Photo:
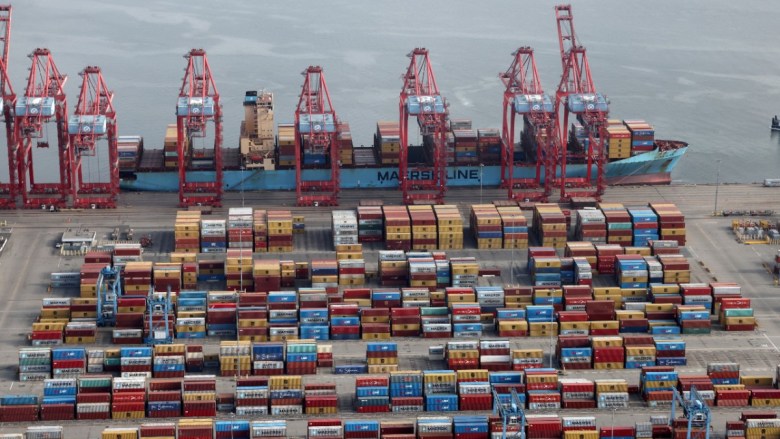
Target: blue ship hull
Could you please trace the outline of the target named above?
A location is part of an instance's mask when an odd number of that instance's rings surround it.
[[[606,166],[606,179],[610,185],[667,184],[671,182],[671,172],[686,152],[687,146],[677,149],[665,151],[655,150],[617,161],[609,162]],[[224,187],[226,191],[287,190],[295,190],[295,169],[270,171],[256,170],[224,170]],[[398,188],[398,167],[382,167],[380,168],[342,168],[341,173],[341,185],[342,189],[367,188]],[[497,186],[500,182],[501,166],[450,166],[447,170],[447,185],[453,187],[472,187],[480,185],[480,175],[483,186]],[[178,174],[172,171],[135,173],[135,179],[122,179],[119,184],[122,190],[131,191],[178,192]],[[329,172],[325,170],[303,170],[303,180],[329,180]],[[213,181],[213,171],[194,171],[188,173],[188,181]],[[587,164],[567,165],[567,173],[569,177],[586,177]],[[515,172],[516,178],[532,178],[535,171],[533,167],[516,167]],[[410,171],[409,179],[426,178],[414,171]],[[595,176],[595,165],[593,171]]]

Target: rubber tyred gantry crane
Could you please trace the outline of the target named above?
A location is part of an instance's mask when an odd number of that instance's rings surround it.
[[[301,74],[305,77],[295,115],[296,193],[298,206],[324,205],[337,206],[340,187],[340,167],[337,143],[337,133],[338,120],[332,105],[322,68],[318,66],[310,66]],[[310,167],[324,167],[330,170],[329,180],[303,180],[303,169]]]
[[[7,75],[8,56],[9,50],[12,9],[10,5],[0,5],[0,43],[2,47],[0,51],[0,93],[2,97],[2,113],[5,121],[7,145],[6,149],[8,158],[8,182],[0,184],[0,208],[15,208],[18,191],[17,170],[17,145],[15,139],[12,110],[16,104],[16,96]]]
[[[587,138],[580,151],[569,151],[565,145],[558,152],[556,157],[560,171],[560,178],[557,182],[561,189],[561,201],[567,201],[574,197],[593,197],[599,200],[606,187],[605,174],[606,152],[605,147],[605,132],[608,115],[608,102],[606,97],[597,91],[593,81],[585,48],[579,44],[574,31],[573,17],[570,5],[557,5],[555,9],[563,74],[557,90],[555,102],[556,125],[562,142],[567,142],[569,134],[569,115],[573,114],[583,125]],[[571,161],[582,161],[587,167],[585,177],[570,177],[567,173],[567,164]]]
[[[209,64],[206,53],[203,49],[193,49],[184,56],[188,62],[177,102],[177,154],[179,178],[179,203],[181,207],[204,205],[220,207],[223,190],[222,125],[220,98]],[[187,167],[195,155],[201,155],[206,159],[213,156],[214,181],[188,181]],[[207,134],[207,125],[210,120],[214,125],[214,135],[213,154],[203,150],[196,151],[191,144],[193,138],[205,138]]]
[[[116,114],[112,103],[113,93],[107,87],[99,67],[88,66],[80,74],[83,80],[74,116],[69,119],[68,132],[73,155],[70,160],[71,166],[71,188],[74,207],[81,208],[90,207],[115,208],[119,189],[119,178],[116,127]],[[100,139],[106,139],[108,148],[108,182],[85,182],[83,177],[82,158],[97,155],[96,145]]]
[[[555,174],[554,145],[560,143],[554,128],[553,105],[551,98],[544,93],[537,71],[533,49],[529,47],[521,47],[513,53],[514,59],[509,68],[499,76],[505,86],[503,101],[502,145],[502,164],[501,185],[507,188],[509,199],[536,201],[547,201],[552,191],[552,178]],[[530,152],[535,149],[535,160],[516,160],[515,155],[516,140],[515,131],[517,114],[523,116],[523,142],[529,142],[534,147],[524,148]],[[518,166],[535,166],[534,178],[520,178],[515,176]]]
[[[399,178],[404,204],[424,203],[443,204],[446,191],[446,171],[447,159],[446,154],[447,110],[446,102],[439,92],[427,49],[423,48],[415,48],[409,55],[411,62],[403,78],[404,82],[400,95],[399,107],[400,119],[400,145]],[[424,165],[409,163],[409,129],[408,122],[410,117],[415,117],[422,135],[429,138],[430,156]]]
[[[65,208],[70,190],[70,159],[72,155],[66,126],[68,121],[66,96],[64,89],[67,77],[59,73],[49,49],[37,48],[29,56],[32,60],[27,86],[23,96],[18,98],[15,108],[15,139],[17,143],[17,155],[19,188],[22,198],[23,208],[37,208],[48,205]],[[53,120],[57,139],[56,148],[59,165],[59,183],[37,183],[35,179],[33,156],[33,145],[40,149],[50,149],[48,122]]]

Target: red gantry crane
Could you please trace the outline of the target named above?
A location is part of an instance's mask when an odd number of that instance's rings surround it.
[[[606,189],[605,166],[606,161],[605,132],[608,115],[608,102],[606,97],[597,91],[593,81],[585,48],[579,43],[575,35],[571,5],[557,5],[555,9],[563,74],[556,93],[555,104],[556,126],[562,142],[569,142],[569,115],[573,114],[580,122],[584,129],[583,143],[578,150],[569,150],[565,143],[556,154],[560,177],[557,181],[561,191],[561,201],[568,201],[575,197],[592,197],[599,199]],[[567,163],[580,162],[586,165],[586,175],[582,177],[571,177],[567,175]]]
[[[409,67],[403,77],[404,82],[399,101],[400,125],[400,142],[399,179],[403,195],[403,200],[405,204],[426,203],[440,204],[444,202],[447,181],[446,168],[447,163],[446,150],[447,118],[447,106],[437,87],[433,69],[430,62],[428,50],[424,48],[416,48],[408,55],[411,60]],[[425,164],[410,163],[409,150],[409,129],[408,122],[410,117],[415,117],[423,137],[429,137],[430,152]]]
[[[89,65],[80,74],[83,80],[74,116],[69,119],[68,132],[73,153],[71,160],[72,196],[74,208],[96,207],[101,208],[115,208],[119,191],[119,180],[116,115],[112,102],[114,93],[108,89],[99,67]],[[108,182],[85,182],[83,176],[82,157],[97,156],[96,144],[103,139],[107,140],[108,152]]]
[[[188,62],[180,91],[176,109],[177,121],[177,154],[179,178],[179,203],[181,207],[204,205],[220,208],[223,191],[222,122],[220,98],[209,64],[206,53],[203,49],[193,49],[184,56]],[[199,161],[209,161],[213,162],[214,181],[188,181],[188,171],[194,157]],[[203,150],[196,150],[192,144],[193,138],[205,138],[207,134],[207,125],[210,120],[214,125],[214,138],[213,151]]]
[[[505,86],[503,103],[502,146],[502,164],[501,185],[508,189],[509,199],[536,201],[547,201],[552,191],[552,179],[548,176],[555,176],[554,144],[559,142],[554,128],[553,105],[552,99],[544,93],[538,74],[533,49],[529,47],[521,47],[513,53],[514,59],[509,68],[499,76]],[[534,158],[529,157],[525,160],[516,159],[516,142],[515,131],[517,114],[523,116],[523,141],[532,144],[524,150],[534,152]],[[519,166],[535,168],[534,178],[521,178],[514,176]]]
[[[64,88],[67,78],[58,71],[49,49],[37,48],[29,56],[32,60],[27,86],[23,96],[18,98],[15,108],[15,137],[17,144],[17,155],[19,190],[21,194],[24,208],[36,208],[50,206],[61,208],[66,206],[68,197],[71,191],[70,159],[72,155],[67,130],[67,103]],[[59,183],[37,183],[35,179],[33,156],[33,145],[38,149],[46,149],[50,148],[48,122],[53,121],[57,139],[56,148],[59,165]]]
[[[332,105],[322,68],[318,66],[310,66],[301,74],[305,77],[295,115],[295,153],[297,206],[338,206],[340,187],[340,167],[337,135],[338,119]],[[303,180],[303,168],[324,168],[330,169],[329,180]]]
[[[6,130],[8,165],[8,183],[0,183],[0,208],[15,208],[18,191],[17,170],[17,145],[15,140],[13,110],[16,104],[16,97],[7,74],[8,57],[10,41],[12,7],[8,5],[0,5],[0,43],[2,47],[0,51],[0,93],[2,97],[2,109]]]

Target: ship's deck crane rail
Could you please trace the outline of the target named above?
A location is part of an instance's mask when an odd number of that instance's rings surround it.
[[[500,416],[502,424],[501,438],[505,439],[508,437],[518,437],[521,439],[525,439],[526,420],[524,410],[524,404],[520,399],[515,389],[510,389],[509,398],[509,402],[503,402],[500,394],[493,388],[493,413]],[[510,434],[516,430],[517,434],[507,435],[509,429]]]
[[[692,430],[697,429],[704,431],[704,439],[710,439],[711,423],[711,410],[695,386],[691,386],[688,399],[684,398],[682,394],[674,388],[673,392],[674,398],[671,408],[670,422],[674,422],[676,418],[676,406],[679,404],[683,411],[683,417],[688,420],[686,439],[698,438],[702,435],[694,435]]]

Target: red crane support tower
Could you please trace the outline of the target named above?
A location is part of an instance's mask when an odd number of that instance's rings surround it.
[[[555,173],[555,163],[553,155],[554,144],[559,142],[554,128],[553,105],[551,98],[544,93],[538,74],[533,49],[529,47],[521,47],[513,53],[514,59],[509,68],[499,76],[505,86],[503,103],[502,146],[502,170],[501,185],[508,189],[509,199],[536,201],[547,201],[552,191],[552,178],[547,178]],[[515,131],[517,114],[523,116],[524,130],[523,135],[524,141],[533,143],[535,147],[535,162],[515,160]],[[534,178],[516,178],[515,174],[517,166],[535,166],[535,174]]]
[[[579,44],[574,31],[573,17],[570,5],[559,5],[555,7],[563,74],[556,94],[555,105],[556,125],[562,142],[569,141],[569,114],[573,114],[582,124],[587,134],[587,141],[581,151],[569,151],[565,142],[556,155],[557,161],[560,168],[560,177],[557,182],[561,190],[561,201],[567,201],[574,197],[593,197],[599,200],[606,187],[605,176],[606,152],[605,147],[605,132],[608,115],[608,102],[606,97],[597,91],[593,81],[585,48]],[[574,178],[567,175],[566,167],[570,160],[584,162],[587,167],[586,176],[582,178]]]
[[[114,94],[108,89],[99,67],[89,65],[80,74],[83,80],[74,116],[69,119],[68,132],[73,153],[71,160],[72,196],[74,208],[96,207],[105,208],[115,208],[119,191],[119,181],[116,114],[112,102]],[[97,155],[96,146],[101,139],[107,140],[109,182],[83,182],[82,158]]]
[[[446,191],[446,160],[447,106],[438,89],[427,48],[416,48],[408,55],[411,61],[403,78],[404,82],[399,101],[400,127],[400,144],[399,179],[405,204],[424,203],[443,204]],[[421,134],[429,139],[431,153],[427,164],[421,165],[409,163],[409,129],[408,122],[410,117],[416,117]]]
[[[203,49],[193,49],[184,56],[188,62],[177,102],[177,154],[179,177],[179,203],[181,207],[204,205],[220,208],[223,190],[222,125],[220,98],[207,58],[206,53]],[[213,156],[214,181],[187,181],[188,165],[196,155],[201,155],[206,159]],[[207,133],[207,124],[211,120],[214,125],[214,136],[213,155],[204,150],[195,151],[191,143],[193,138],[205,138]]]
[[[17,144],[17,155],[19,190],[21,194],[24,208],[37,208],[47,205],[65,208],[71,187],[70,160],[72,153],[67,132],[67,103],[64,88],[67,78],[58,71],[50,51],[44,48],[37,48],[28,56],[33,60],[24,95],[18,99],[15,108],[15,137]],[[33,146],[40,148],[49,148],[48,130],[46,124],[54,119],[57,138],[57,152],[59,164],[59,183],[36,183],[35,179],[33,157]]]
[[[309,66],[302,74],[305,78],[295,115],[296,186],[297,204],[301,206],[311,206],[316,205],[337,206],[340,188],[340,167],[337,143],[337,134],[338,119],[332,105],[322,68],[318,66]],[[330,178],[326,180],[303,180],[303,169],[309,167],[321,167],[323,159],[326,167],[330,169]],[[309,157],[316,163],[306,163]]]
[[[5,123],[7,144],[8,168],[9,175],[7,183],[0,183],[0,208],[15,208],[18,193],[17,168],[17,145],[15,139],[12,110],[16,104],[16,97],[7,75],[8,55],[9,51],[12,9],[11,5],[0,5],[0,43],[2,47],[0,54],[0,93],[3,100],[2,111]]]

